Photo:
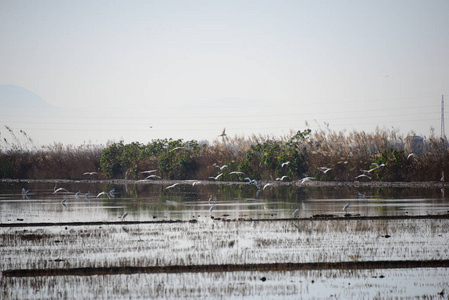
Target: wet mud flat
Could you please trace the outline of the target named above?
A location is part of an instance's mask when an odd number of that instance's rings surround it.
[[[449,291],[449,248],[447,243],[449,236],[449,219],[447,215],[428,216],[367,218],[358,217],[282,219],[270,220],[228,219],[218,213],[189,221],[95,222],[91,223],[15,224],[0,227],[1,299],[80,298],[111,299],[134,298],[236,298],[251,297],[272,299],[277,298],[365,298],[412,297],[447,298]]]

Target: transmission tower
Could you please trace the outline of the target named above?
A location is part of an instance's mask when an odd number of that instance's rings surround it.
[[[442,95],[441,106],[441,138],[446,138],[445,132],[444,117],[444,95]]]

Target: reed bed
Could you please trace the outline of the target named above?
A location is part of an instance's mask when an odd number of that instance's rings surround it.
[[[157,170],[158,179],[195,179],[208,180],[222,173],[218,181],[243,181],[244,177],[261,180],[273,180],[285,175],[285,181],[298,180],[306,176],[310,176],[317,180],[328,181],[438,181],[444,179],[444,172],[449,173],[449,149],[447,140],[433,135],[429,137],[418,137],[418,144],[413,138],[417,138],[413,133],[406,136],[400,135],[396,130],[378,129],[372,133],[362,132],[336,132],[329,129],[313,132],[309,130],[295,132],[279,137],[256,135],[245,137],[238,136],[218,138],[211,142],[202,142],[167,139],[150,141],[146,144],[139,143],[109,142],[105,145],[84,144],[80,146],[55,144],[38,148],[25,132],[15,133],[7,126],[8,139],[0,132],[2,139],[0,143],[0,178],[41,179],[141,179],[145,178],[141,172],[148,170]],[[329,172],[323,173],[319,167],[332,168]],[[385,166],[374,170],[372,163]],[[84,175],[86,171],[97,172],[93,175]],[[234,170],[245,174],[230,174]],[[369,177],[356,177],[364,173]],[[216,168],[226,165],[225,169]],[[290,164],[282,166],[286,161]]]

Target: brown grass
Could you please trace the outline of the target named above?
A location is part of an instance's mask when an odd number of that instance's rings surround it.
[[[285,136],[278,137],[258,135],[247,137],[240,136],[219,138],[191,152],[190,158],[195,168],[185,174],[183,178],[177,178],[175,172],[171,179],[206,179],[219,173],[215,165],[229,165],[221,180],[242,180],[243,178],[228,176],[227,172],[245,169],[245,175],[261,179],[273,179],[286,173],[291,181],[306,176],[314,176],[317,180],[336,181],[353,181],[364,170],[368,170],[373,162],[385,163],[386,167],[371,173],[372,180],[395,181],[439,181],[444,170],[449,175],[449,150],[447,140],[432,136],[423,138],[423,144],[419,154],[407,159],[407,155],[413,151],[407,143],[406,138],[394,130],[378,129],[374,133],[360,132],[337,132],[327,129],[314,132],[294,146],[293,155],[301,158],[295,168],[280,168],[280,163],[288,150],[288,142],[297,133],[293,132]],[[88,179],[81,174],[87,171],[101,172],[100,161],[102,153],[109,145],[97,145],[87,144],[76,146],[57,143],[39,148],[35,146],[31,138],[23,131],[16,135],[10,128],[6,127],[11,137],[8,139],[3,137],[0,146],[0,178],[42,179],[46,178],[73,179]],[[159,168],[157,156],[147,155],[133,161],[131,166],[125,167],[124,176],[128,176],[131,167],[134,172],[134,177],[139,176],[140,171]],[[280,146],[280,150],[273,151],[274,154],[258,153],[255,146],[266,145]],[[323,174],[317,169],[324,166],[332,168],[330,172]],[[273,162],[267,162],[266,155],[273,155]],[[105,175],[99,174],[94,179],[104,179]]]

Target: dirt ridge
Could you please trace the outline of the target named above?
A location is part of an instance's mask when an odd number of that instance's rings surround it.
[[[362,261],[340,262],[291,263],[273,263],[251,264],[235,264],[213,265],[184,265],[162,266],[153,266],[139,267],[127,266],[123,267],[77,268],[45,269],[25,269],[5,270],[1,273],[6,277],[30,277],[53,276],[82,276],[105,275],[133,274],[148,273],[193,273],[216,272],[260,271],[284,271],[307,270],[355,269],[377,269],[420,268],[432,268],[449,267],[449,260],[402,260],[400,261]]]

